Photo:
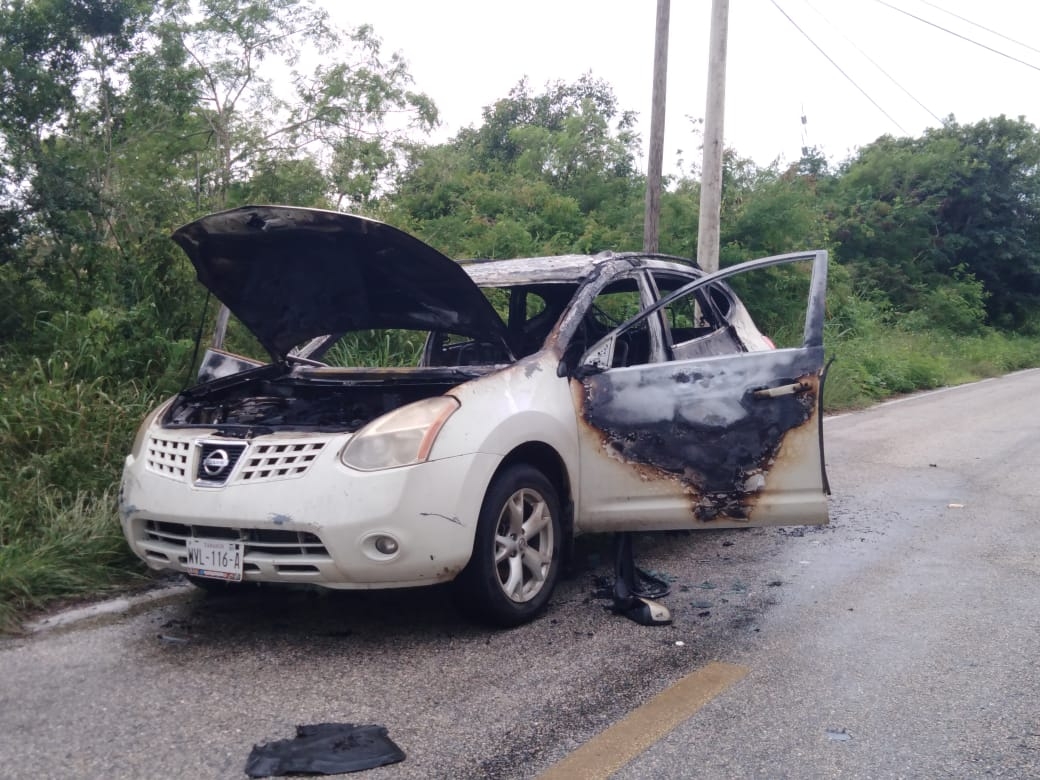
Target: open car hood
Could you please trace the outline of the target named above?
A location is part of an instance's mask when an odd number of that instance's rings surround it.
[[[487,299],[458,264],[421,241],[387,224],[357,216],[324,210],[279,206],[247,206],[205,216],[174,231],[172,238],[185,251],[196,270],[198,279],[251,331],[276,360],[284,359],[292,348],[317,336],[380,328],[440,330],[507,345],[505,326]]]

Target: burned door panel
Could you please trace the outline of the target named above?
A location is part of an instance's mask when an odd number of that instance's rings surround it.
[[[770,348],[748,316],[745,328],[758,337],[751,345],[742,340],[729,346],[729,354],[686,355],[669,343],[672,361],[601,370],[589,365],[577,375],[574,395],[582,424],[582,483],[596,487],[583,496],[582,528],[591,530],[684,528],[827,522],[823,481],[819,405],[820,379],[823,367],[822,330],[827,254],[815,252],[754,261],[701,279],[662,298],[607,337],[614,338],[656,310],[680,301],[716,279],[798,260],[813,261],[802,347],[778,350]],[[726,317],[732,327],[733,311],[745,312],[738,304]]]
[[[773,480],[771,473],[782,462],[783,442],[793,432],[807,430],[815,437],[821,349],[750,353],[679,363],[652,364],[606,372],[585,378],[582,416],[589,435],[597,439],[601,454],[637,469],[643,486],[659,480],[683,506],[681,516],[670,521],[663,515],[653,525],[688,527],[695,523],[733,520],[752,524],[759,499],[780,485],[780,476]],[[783,485],[781,492],[822,496],[818,459],[799,446],[800,484]],[[798,522],[823,522],[817,507]],[[759,391],[791,387],[798,388],[772,397]],[[792,472],[790,465],[780,471]]]

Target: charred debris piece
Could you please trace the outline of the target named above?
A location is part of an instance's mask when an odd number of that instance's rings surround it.
[[[655,600],[668,595],[669,589],[666,583],[635,566],[632,545],[632,533],[626,532],[615,534],[615,578],[613,590],[614,611],[641,625],[652,626],[662,626],[671,624],[672,620],[670,610]]]
[[[347,723],[324,723],[296,726],[296,737],[254,746],[248,758],[244,772],[252,778],[301,774],[340,774],[360,771],[403,761],[406,755],[389,737],[386,727],[378,725],[358,725]]]

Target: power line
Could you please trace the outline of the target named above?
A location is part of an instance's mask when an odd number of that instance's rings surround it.
[[[884,0],[876,0],[874,1],[889,8],[963,40],[1006,58],[1035,70],[1040,71],[1039,67],[994,48],[986,45],[959,33],[950,30],[940,25],[925,19],[895,6]]]
[[[1017,45],[1040,54],[1040,49],[1038,49],[980,24],[941,7],[927,0],[919,0],[921,2],[971,25]]]
[[[885,116],[903,133],[908,135],[907,131],[889,114],[824,51],[780,6],[776,0],[770,0],[777,9],[821,54],[854,86]]]
[[[806,5],[819,15],[863,56],[894,84],[920,107],[934,118],[938,122],[942,124],[943,120],[927,107],[896,79],[892,76],[874,60],[847,35],[833,24],[833,23],[809,2],[805,0]]]

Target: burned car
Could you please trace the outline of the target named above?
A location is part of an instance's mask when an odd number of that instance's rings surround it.
[[[508,627],[533,618],[549,600],[571,539],[580,533],[826,523],[827,517],[820,408],[827,256],[821,251],[763,258],[707,275],[689,261],[660,255],[613,253],[459,263],[394,227],[358,216],[294,207],[254,206],[209,215],[173,233],[204,283],[270,355],[265,362],[210,348],[196,384],[163,403],[146,417],[126,460],[120,496],[121,525],[132,550],[152,568],[185,572],[196,584],[303,583],[346,589],[412,587],[452,581],[463,605],[480,618]],[[758,328],[728,280],[799,261],[807,271],[805,311],[794,346],[777,348]],[[382,330],[422,334],[414,365],[394,367],[343,366],[343,340]]]

